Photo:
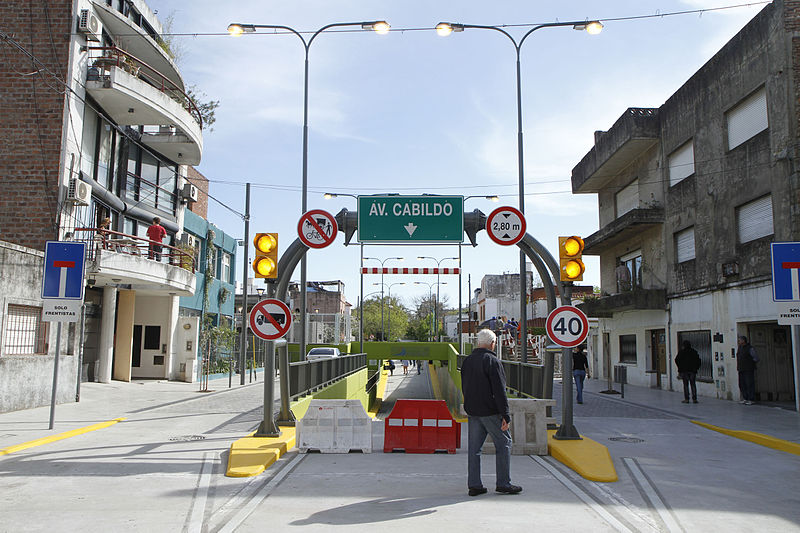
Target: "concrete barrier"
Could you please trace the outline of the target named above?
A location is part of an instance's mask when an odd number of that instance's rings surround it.
[[[319,400],[315,399],[310,402],[308,409],[302,419],[297,421],[297,428],[296,445],[301,454],[312,450],[316,450],[322,453],[349,453],[352,449],[366,453],[372,453],[372,421],[359,400]]]
[[[519,399],[511,398],[508,400],[511,416],[510,432],[512,437],[512,455],[548,455],[548,445],[546,407],[555,405],[555,399]],[[490,436],[482,448],[483,453],[494,454],[496,450]]]

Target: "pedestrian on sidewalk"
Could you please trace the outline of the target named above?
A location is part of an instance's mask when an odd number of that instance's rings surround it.
[[[583,394],[584,380],[589,377],[588,370],[589,370],[587,357],[585,353],[585,345],[580,345],[575,348],[573,355],[573,377],[575,382],[577,395],[577,404],[583,404]]]
[[[495,446],[496,478],[496,492],[514,494],[521,492],[522,487],[511,484],[510,473],[510,460],[512,439],[509,430],[510,414],[506,392],[506,379],[503,367],[495,353],[496,339],[495,333],[488,329],[481,329],[477,335],[476,347],[463,363],[461,370],[464,408],[468,416],[468,495],[475,496],[486,493],[487,489],[483,485],[480,473],[481,449],[488,434],[492,437]]]
[[[388,368],[390,372],[390,376],[393,376],[393,372],[395,368],[395,365],[391,359],[389,360],[388,361]]]
[[[402,361],[403,371],[404,375],[407,375],[408,373],[409,360],[404,360]]]
[[[737,361],[737,369],[739,376],[739,385],[741,398],[740,403],[747,405],[752,405],[755,400],[755,376],[756,364],[759,360],[755,350],[749,342],[746,336],[739,336],[737,340],[738,347],[736,355]]]
[[[690,341],[684,339],[681,349],[675,357],[675,363],[678,369],[678,377],[683,380],[684,399],[682,403],[689,403],[689,393],[691,387],[692,403],[698,403],[697,396],[696,377],[701,365],[701,360],[697,351],[692,348]]]

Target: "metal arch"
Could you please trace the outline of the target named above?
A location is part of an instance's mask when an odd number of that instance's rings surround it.
[[[549,269],[552,275],[553,285],[558,287],[562,305],[570,305],[570,295],[566,294],[564,285],[561,281],[559,264],[546,248],[530,234],[527,232],[518,245],[521,249],[523,244],[529,248],[531,252],[539,257],[546,265]],[[526,255],[533,260],[533,255],[526,252]],[[545,276],[540,269],[539,273],[543,278],[543,282]],[[552,311],[556,307],[554,306],[548,310]]]

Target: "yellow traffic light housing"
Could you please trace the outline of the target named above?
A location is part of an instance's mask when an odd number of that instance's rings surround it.
[[[276,279],[278,274],[278,233],[257,233],[254,238],[255,258],[252,264],[254,272],[255,278],[272,279]]]
[[[559,237],[560,277],[561,281],[582,281],[585,268],[582,258],[582,254],[584,247],[584,240],[577,236]]]

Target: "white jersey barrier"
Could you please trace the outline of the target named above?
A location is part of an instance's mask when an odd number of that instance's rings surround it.
[[[359,400],[322,400],[316,399],[311,401],[304,417],[297,421],[296,434],[296,444],[301,454],[313,450],[317,450],[322,453],[349,453],[352,449],[366,453],[372,453],[372,421]]]
[[[510,431],[512,438],[512,455],[548,455],[546,406],[555,406],[555,399],[521,399],[511,398],[508,400],[511,416]],[[494,454],[496,449],[490,436],[483,447],[483,453]]]

